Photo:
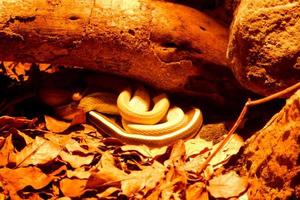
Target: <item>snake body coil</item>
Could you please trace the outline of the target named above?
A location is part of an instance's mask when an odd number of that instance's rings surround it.
[[[168,144],[173,141],[179,139],[190,137],[198,131],[202,125],[203,119],[201,111],[197,108],[193,108],[185,114],[182,109],[175,106],[169,109],[170,105],[167,95],[163,93],[158,95],[153,98],[153,107],[150,111],[150,98],[148,93],[143,87],[139,87],[133,95],[131,89],[127,88],[122,91],[118,97],[117,102],[117,106],[122,119],[122,124],[123,128],[98,112],[92,111],[89,112],[89,118],[92,123],[109,135],[121,139],[126,142],[131,143],[142,143],[154,146]]]
[[[165,145],[179,139],[190,137],[197,133],[201,126],[203,121],[202,112],[197,108],[192,108],[185,113],[180,107],[174,106],[170,106],[170,102],[166,94],[162,93],[155,96],[151,99],[149,93],[144,87],[140,86],[134,91],[128,87],[122,90],[119,95],[106,92],[96,92],[80,98],[77,107],[75,102],[66,105],[55,107],[56,114],[66,120],[71,120],[73,116],[72,113],[78,109],[82,110],[88,114],[88,118],[91,122],[105,133],[113,137],[121,139],[126,143],[141,143],[153,146]],[[103,114],[121,115],[121,125],[116,123],[109,118],[103,115]],[[44,102],[47,103],[47,96],[43,95],[42,100],[44,96]]]

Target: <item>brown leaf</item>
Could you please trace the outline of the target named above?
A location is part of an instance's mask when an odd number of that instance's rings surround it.
[[[81,147],[79,143],[75,140],[73,139],[69,139],[65,146],[66,150],[71,153],[78,152],[79,154],[79,152],[83,154],[91,154],[92,152]]]
[[[194,138],[196,139],[190,139],[185,142],[186,156],[187,157],[201,153],[201,152],[210,150],[213,146],[212,142],[211,141],[207,141],[203,139],[199,138]]]
[[[183,141],[179,139],[173,146],[169,159],[164,162],[165,167],[168,169],[167,173],[166,173],[164,178],[161,179],[160,184],[156,187],[154,192],[155,194],[154,196],[150,195],[152,197],[149,199],[153,199],[158,193],[160,193],[161,199],[180,199],[184,198],[183,195],[185,192],[188,178],[187,175],[186,171],[184,170],[185,152],[185,146]]]
[[[149,146],[143,145],[124,145],[120,148],[124,151],[135,151],[139,152],[143,156],[152,158],[156,156],[161,155],[165,153],[167,149],[167,146],[165,146],[157,148],[150,148]]]
[[[32,64],[30,63],[22,63],[7,61],[3,62],[3,64],[4,67],[6,72],[6,76],[10,76],[9,77],[18,81],[22,80],[26,80],[30,77],[27,75],[26,76],[27,71],[29,71],[31,67]]]
[[[235,171],[230,171],[229,173],[215,177],[209,181],[209,186],[207,186],[207,188],[211,195],[216,198],[227,198],[234,197],[238,196],[247,189],[248,185],[248,181],[246,177],[239,177],[236,173]]]
[[[186,200],[193,200],[195,199],[204,200],[204,198],[202,198],[202,196],[205,191],[205,184],[201,182],[197,182],[193,184],[188,187],[186,191]]]
[[[231,156],[237,154],[242,146],[244,145],[244,141],[243,140],[239,135],[235,134],[231,136],[231,137],[227,143],[214,157],[209,163],[211,165],[215,168],[217,168],[226,163]],[[214,146],[215,149],[219,144],[219,143]]]
[[[155,161],[151,166],[146,166],[145,168],[140,171],[134,171],[129,174],[121,183],[122,184],[121,189],[122,189],[122,193],[128,196],[132,196],[135,192],[136,193],[143,191],[143,194],[145,194],[150,190],[151,190],[156,187],[157,183],[164,177],[165,167],[161,164]]]
[[[44,164],[52,160],[57,157],[61,150],[60,146],[57,145],[49,141],[37,136],[34,141],[19,152],[16,155],[16,162],[17,166],[24,166],[33,165]]]
[[[102,192],[98,194],[97,195],[98,198],[101,199],[105,199],[107,198],[114,193],[120,190],[119,188],[115,187],[109,187],[109,188]]]
[[[171,164],[176,164],[177,166],[182,165],[183,165],[185,158],[186,151],[185,150],[185,146],[183,140],[178,140],[173,146],[169,159],[166,162],[165,160],[165,165]]]
[[[47,115],[45,115],[45,118],[46,128],[51,131],[56,133],[60,133],[63,132],[72,126],[79,124],[85,123],[86,119],[85,117],[85,113],[82,111],[75,114],[72,120],[72,122],[69,122],[61,121]]]
[[[4,195],[5,194],[0,193],[0,200],[4,200],[9,198]]]
[[[115,162],[114,158],[110,152],[107,151],[103,153],[101,158],[99,162],[96,164],[96,168],[99,170],[103,169],[104,168],[116,168],[115,163]]]
[[[33,139],[24,133],[16,129],[14,129],[15,133],[14,133],[13,132],[12,129],[10,129],[10,133],[11,131],[13,134],[17,134],[18,135],[23,138],[26,144],[26,145],[31,143],[35,140]]]
[[[87,182],[87,180],[77,179],[70,179],[66,178],[60,181],[60,188],[63,194],[68,197],[79,197],[87,190],[85,189]]]
[[[115,161],[112,155],[107,151],[103,153],[101,158],[99,162],[95,165],[98,172],[92,173],[92,174],[89,178],[87,185],[88,188],[95,188],[99,187],[104,184],[110,184],[114,185],[117,183],[118,185],[120,181],[126,178],[128,174],[123,171],[115,166]]]
[[[8,185],[15,189],[17,191],[21,190],[27,186],[31,186],[35,189],[40,189],[44,187],[50,183],[53,179],[55,177],[44,174],[39,168],[35,167],[27,167],[25,168],[20,168],[14,169],[4,168],[0,169],[0,179],[4,180],[6,185]]]
[[[58,120],[47,115],[45,115],[45,118],[46,128],[50,131],[57,133],[63,132],[68,129],[71,125],[71,123],[63,121]]]
[[[83,156],[75,155],[70,154],[64,151],[61,151],[59,154],[62,160],[68,163],[74,168],[78,168],[84,165],[88,165],[93,161],[94,157],[94,155]]]
[[[66,173],[68,178],[75,178],[73,177],[77,178],[82,179],[87,179],[91,176],[91,172],[89,171],[85,171],[85,169],[83,168],[77,168],[73,171],[74,170],[67,170],[67,172]]]
[[[197,173],[200,172],[200,168],[202,163],[206,160],[204,155],[200,154],[195,157],[188,158],[190,159],[186,162],[185,163],[184,167],[186,171],[191,172]]]
[[[9,135],[5,140],[3,145],[1,149],[0,150],[0,167],[4,167],[5,166],[9,163],[11,162],[15,162],[15,148],[12,142],[12,135]]]
[[[161,184],[161,187],[160,185],[162,199],[174,199],[178,198],[180,199],[185,198],[182,196],[178,196],[181,192],[183,195],[186,189],[187,181],[188,178],[186,173],[180,164],[177,168],[177,166],[175,162],[174,165],[172,165],[168,166],[169,171],[168,171],[164,180]]]
[[[82,154],[90,154],[101,153],[103,152],[99,149],[106,146],[101,142],[101,137],[98,137],[99,133],[92,127],[88,125],[84,124],[77,128],[79,129],[71,132],[67,134],[49,133],[43,134],[45,135],[43,136],[52,142],[60,145],[66,147],[66,149],[70,152],[74,152]]]
[[[31,120],[27,119],[24,117],[15,117],[5,116],[1,116],[0,119],[0,130],[7,130],[13,127],[16,128],[23,128],[32,127],[37,120],[38,119],[33,119]]]
[[[87,184],[87,188],[95,189],[96,188],[102,187],[103,185],[110,186],[118,186],[120,185],[120,181],[124,179],[125,178],[127,174],[121,170],[120,170],[116,168],[105,168],[100,171],[96,173],[92,173],[92,174],[89,178]]]

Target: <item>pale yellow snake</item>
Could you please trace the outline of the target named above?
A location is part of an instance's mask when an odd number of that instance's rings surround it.
[[[100,129],[109,135],[121,139],[125,142],[132,143],[141,143],[155,146],[168,144],[176,140],[190,137],[196,133],[202,125],[203,119],[200,109],[196,108],[192,108],[187,112],[185,114],[181,108],[174,106],[170,108],[170,103],[166,94],[159,94],[153,98],[153,108],[150,110],[150,99],[149,94],[143,87],[139,87],[132,95],[132,90],[129,88],[124,89],[119,95],[117,99],[117,106],[122,119],[122,124],[123,128],[98,112],[92,111],[88,113],[90,121]]]
[[[203,119],[200,109],[196,108],[192,108],[185,112],[179,107],[175,106],[170,106],[170,102],[166,94],[162,93],[155,95],[151,98],[148,91],[144,87],[140,86],[134,91],[128,87],[122,90],[119,95],[106,92],[96,92],[83,97],[78,104],[78,107],[88,113],[88,120],[105,133],[113,137],[119,138],[126,143],[138,143],[147,144],[153,146],[164,145],[169,144],[176,140],[191,137],[198,132],[202,125]],[[121,115],[121,124],[117,124],[104,114]]]

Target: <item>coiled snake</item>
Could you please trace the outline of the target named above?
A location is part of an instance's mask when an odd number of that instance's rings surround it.
[[[176,140],[191,137],[198,132],[201,127],[203,120],[202,114],[199,108],[194,107],[185,112],[180,107],[172,106],[166,94],[165,93],[161,93],[151,98],[148,91],[143,86],[139,86],[134,93],[130,87],[127,87],[121,91],[119,95],[111,94],[113,93],[99,92],[93,93],[82,98],[77,106],[86,111],[90,122],[105,133],[113,137],[119,138],[126,143],[140,143],[152,146],[159,146],[168,144]],[[116,123],[104,114],[121,115],[121,124]]]

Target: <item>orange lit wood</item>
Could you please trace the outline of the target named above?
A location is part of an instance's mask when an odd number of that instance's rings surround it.
[[[26,0],[0,0],[0,60],[52,63],[84,67],[90,69],[117,74],[144,81],[158,88],[179,92],[201,95],[223,103],[225,96],[235,97],[239,87],[226,63],[225,53],[227,45],[228,30],[211,18],[191,8],[171,3],[141,0],[68,0],[56,1],[38,0],[34,1]]]

